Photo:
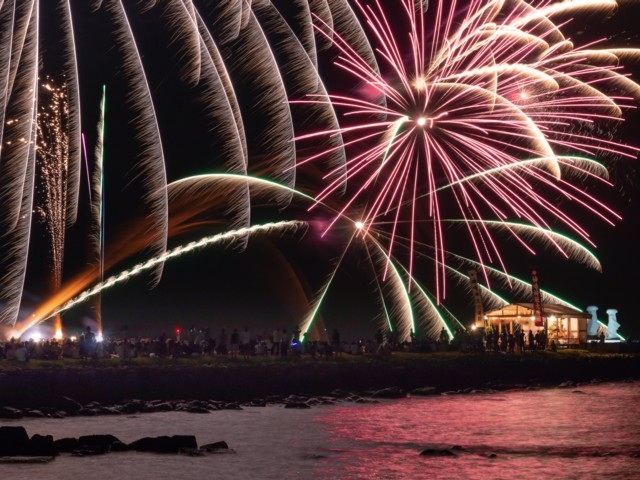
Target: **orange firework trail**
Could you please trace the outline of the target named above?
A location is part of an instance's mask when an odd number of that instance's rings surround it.
[[[197,240],[170,250],[160,256],[151,258],[103,281],[99,281],[91,288],[83,290],[94,282],[99,273],[93,270],[78,277],[39,308],[25,324],[16,326],[15,331],[10,333],[19,338],[23,332],[49,318],[54,315],[58,315],[68,309],[91,298],[105,290],[122,283],[141,273],[152,269],[161,263],[189,252],[203,248],[210,245],[229,243],[236,241],[240,238],[257,233],[274,231],[279,232],[294,231],[305,227],[304,222],[292,221],[279,222],[262,224],[236,230],[231,230]]]

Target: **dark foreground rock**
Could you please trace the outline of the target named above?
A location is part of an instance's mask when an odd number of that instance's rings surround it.
[[[0,430],[0,463],[14,462],[43,461],[50,460],[61,454],[69,454],[80,457],[106,454],[112,452],[134,451],[161,454],[180,454],[235,453],[224,440],[206,444],[199,447],[195,435],[180,435],[149,437],[144,437],[127,444],[110,434],[101,434],[87,435],[76,438],[62,438],[54,441],[53,436],[37,434],[29,437],[26,430],[23,426],[2,426]]]

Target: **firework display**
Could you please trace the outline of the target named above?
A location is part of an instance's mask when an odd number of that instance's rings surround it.
[[[469,285],[468,271],[477,271],[480,293],[487,305],[504,303],[497,290],[508,289],[514,296],[531,288],[509,272],[505,251],[521,250],[526,255],[551,250],[563,258],[600,269],[590,232],[591,222],[613,226],[621,218],[585,185],[610,186],[606,162],[612,159],[634,160],[640,149],[616,136],[628,111],[638,107],[640,88],[626,67],[640,60],[640,50],[603,37],[584,35],[580,25],[614,16],[621,5],[613,0],[468,0],[464,1],[378,0],[186,0],[159,2],[15,0],[0,2],[0,203],[0,323],[33,325],[92,297],[100,316],[100,292],[139,272],[148,274],[151,287],[162,281],[163,263],[189,247],[171,247],[172,238],[215,224],[219,237],[204,232],[202,247],[228,238],[242,249],[253,231],[272,230],[275,224],[252,225],[252,214],[262,208],[278,211],[284,230],[322,217],[321,235],[341,237],[341,254],[326,265],[323,282],[309,302],[308,316],[300,321],[303,332],[311,327],[348,252],[356,250],[370,268],[376,289],[380,326],[407,340],[419,328],[431,338],[459,323],[446,306],[449,285]],[[27,320],[20,315],[35,220],[42,222],[49,235],[54,294]],[[88,215],[88,269],[64,277],[65,229],[81,230]],[[543,291],[543,301],[564,301]],[[87,143],[96,158],[86,159]],[[83,192],[83,176],[91,187]]]

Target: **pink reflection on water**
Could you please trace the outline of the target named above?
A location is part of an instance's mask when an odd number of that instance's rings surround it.
[[[640,415],[630,408],[640,402],[640,383],[590,385],[573,388],[462,395],[447,395],[425,398],[411,398],[368,405],[359,404],[320,412],[315,420],[325,427],[332,446],[318,462],[316,472],[321,479],[340,464],[343,478],[363,479],[370,478],[400,479],[413,478],[457,479],[570,478],[590,479],[613,478],[633,478],[640,468]],[[450,455],[420,456],[426,448]]]

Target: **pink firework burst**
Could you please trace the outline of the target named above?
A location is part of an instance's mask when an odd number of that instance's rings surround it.
[[[569,257],[551,232],[558,228],[590,244],[588,231],[577,221],[577,210],[612,224],[619,216],[584,188],[585,178],[608,182],[602,159],[613,157],[637,158],[638,148],[616,141],[611,134],[622,120],[625,109],[634,108],[640,96],[640,86],[623,70],[622,61],[640,59],[640,50],[607,47],[603,39],[577,45],[567,34],[576,16],[612,14],[618,6],[613,0],[591,0],[526,2],[521,0],[456,2],[441,0],[428,4],[414,0],[385,1],[355,2],[376,52],[375,63],[356,54],[358,50],[318,17],[316,24],[318,33],[331,41],[338,54],[334,62],[343,79],[350,79],[359,86],[346,93],[309,97],[298,102],[332,104],[341,115],[340,129],[302,134],[295,139],[302,144],[342,136],[348,156],[346,164],[330,167],[324,176],[325,184],[316,196],[317,202],[339,201],[339,209],[328,230],[342,217],[359,220],[363,236],[372,230],[386,239],[389,258],[404,250],[410,278],[416,256],[427,249],[434,262],[436,298],[443,299],[450,225],[463,225],[480,265],[495,263],[506,269],[496,237],[497,230],[507,231],[529,251],[533,252],[532,237],[541,239]],[[320,162],[336,149],[332,146],[297,162],[299,170]]]

